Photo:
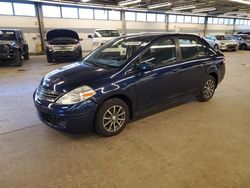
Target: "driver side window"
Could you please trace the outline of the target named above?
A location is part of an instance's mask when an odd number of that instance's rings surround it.
[[[175,41],[176,40],[167,38],[169,39],[164,38],[151,45],[141,57],[141,62],[144,62],[152,64],[154,68],[160,67],[175,63],[176,61],[176,48]]]

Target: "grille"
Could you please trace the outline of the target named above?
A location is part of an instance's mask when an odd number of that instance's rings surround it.
[[[0,51],[1,53],[6,52],[8,52],[9,47],[6,45],[2,45],[4,44],[0,45]]]
[[[232,48],[236,48],[238,46],[235,44],[228,44],[227,47]]]
[[[43,100],[48,100],[46,101],[54,102],[59,96],[59,94],[52,91],[41,88],[40,88],[38,92],[38,97]]]
[[[52,116],[48,114],[41,112],[39,112],[40,117],[44,120],[50,123],[52,123]]]
[[[55,46],[54,44],[53,49],[55,51],[61,52],[66,51],[73,51],[74,50],[74,46],[70,45],[60,46]]]

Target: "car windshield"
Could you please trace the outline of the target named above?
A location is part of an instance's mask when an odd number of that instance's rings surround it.
[[[220,40],[231,40],[230,36],[219,35],[215,37],[217,38],[215,39]]]
[[[250,36],[248,35],[240,35],[242,36],[239,36],[245,40],[250,40]]]
[[[131,38],[127,37],[128,38],[122,38],[116,39],[102,46],[88,56],[84,59],[86,62],[97,66],[109,68],[119,68],[123,66],[129,59],[131,57],[140,49],[147,45],[152,39],[153,38],[139,37],[135,38]]]
[[[99,30],[95,32],[99,33],[101,36],[102,37],[119,37],[120,35],[118,31],[116,30]]]
[[[16,40],[16,36],[14,31],[12,31],[0,30],[0,40]]]

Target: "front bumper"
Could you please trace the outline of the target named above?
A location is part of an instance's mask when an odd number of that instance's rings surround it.
[[[225,45],[221,45],[220,50],[230,51],[234,51],[237,50],[239,46],[235,44],[229,44]]]
[[[16,53],[0,53],[0,61],[4,61],[2,62],[7,61],[14,60],[16,57]]]
[[[78,60],[82,57],[82,53],[81,50],[67,51],[52,51],[46,50],[46,54],[51,60],[56,62],[56,61],[73,60]]]
[[[97,104],[90,100],[87,100],[83,102],[77,104],[71,105],[59,105],[51,102],[45,101],[43,101],[35,97],[35,92],[33,97],[35,106],[37,110],[37,112],[39,119],[47,125],[56,129],[63,130],[76,133],[77,132],[89,132],[93,130],[94,119],[97,107]]]

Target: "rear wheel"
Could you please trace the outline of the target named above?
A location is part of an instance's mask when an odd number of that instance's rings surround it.
[[[247,45],[246,44],[242,44],[240,47],[241,50],[246,50],[247,49]]]
[[[11,66],[18,67],[22,65],[22,57],[20,52],[18,51],[14,60],[12,60],[12,62]]]
[[[200,102],[205,102],[211,99],[212,98],[215,91],[216,85],[216,81],[214,77],[209,75],[205,80],[202,85],[202,87],[201,87],[199,96],[197,97]]]
[[[24,59],[25,60],[29,60],[29,53],[28,52],[23,55]]]
[[[103,136],[113,136],[119,133],[125,128],[127,121],[129,117],[129,111],[128,107],[125,102],[120,99],[116,98],[114,98],[106,101],[102,104],[97,113],[95,124],[95,129],[97,133]]]

